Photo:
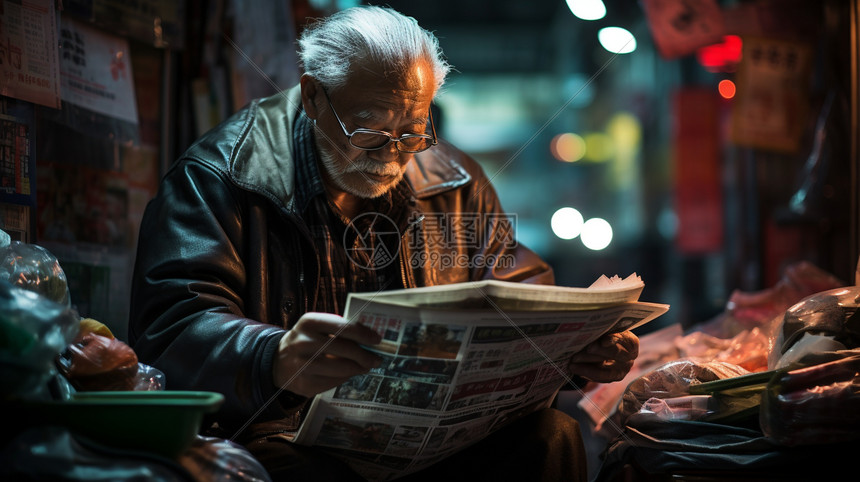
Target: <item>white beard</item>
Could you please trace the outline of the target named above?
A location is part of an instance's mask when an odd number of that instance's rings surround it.
[[[361,198],[376,198],[386,193],[402,179],[405,169],[395,162],[383,164],[369,159],[363,155],[352,161],[343,160],[340,153],[329,150],[318,141],[317,146],[321,162],[327,174],[338,189]],[[388,176],[392,178],[385,182],[379,182],[363,174],[365,173]]]

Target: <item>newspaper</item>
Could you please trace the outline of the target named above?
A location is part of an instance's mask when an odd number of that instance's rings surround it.
[[[637,301],[644,285],[635,273],[626,279],[601,277],[589,288],[541,286],[495,281],[484,281],[374,293],[351,293],[348,298],[345,317],[377,330],[384,338],[380,344],[366,348],[383,357],[382,365],[315,397],[293,442],[322,447],[346,461],[354,470],[369,480],[389,480],[431,465],[476,442],[497,429],[529,413],[549,406],[560,388],[569,381],[565,366],[572,355],[605,333],[633,329],[667,312],[668,305]]]

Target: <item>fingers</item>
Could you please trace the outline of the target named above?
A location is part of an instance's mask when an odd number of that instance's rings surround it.
[[[582,359],[577,361],[597,361],[606,359],[623,361],[635,359],[638,355],[639,349],[639,340],[633,333],[626,331],[627,332],[616,333],[605,335],[589,345],[580,354]]]
[[[639,339],[636,335],[629,331],[613,334],[612,336],[617,342],[617,346],[621,346],[631,359],[638,357],[639,351]]]
[[[321,335],[334,335],[340,339],[351,340],[357,343],[365,345],[374,345],[381,342],[381,336],[373,330],[365,326],[358,323],[351,323],[341,316],[335,314],[310,312],[303,315],[299,320],[294,328],[307,333],[315,333]]]
[[[377,366],[381,360],[378,356],[359,346],[380,344],[381,336],[371,329],[357,323],[350,323],[344,318],[337,315],[325,313],[305,313],[291,331],[296,336],[292,341],[295,346],[297,355],[307,358],[323,355],[351,360],[367,370]]]
[[[569,373],[583,377],[596,382],[607,383],[622,380],[631,369],[639,352],[639,339],[631,332],[627,331],[620,333],[616,333],[605,335],[589,345],[585,349],[571,357],[568,367]]]
[[[275,385],[305,396],[311,396],[336,386],[353,376],[364,373],[380,364],[381,358],[360,345],[377,345],[381,340],[381,336],[374,331],[357,323],[350,323],[341,316],[324,313],[305,313],[295,326],[281,337],[273,368],[273,381]]]

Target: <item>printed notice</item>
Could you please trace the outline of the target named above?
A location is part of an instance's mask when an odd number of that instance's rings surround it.
[[[0,95],[35,103],[53,108],[60,108],[60,78],[57,55],[56,14],[53,0],[20,0],[16,2],[8,1],[0,1]]]
[[[808,44],[792,41],[766,38],[746,37],[744,41],[743,57],[738,70],[737,94],[733,108],[733,118],[731,138],[736,145],[792,153],[799,149],[807,119],[808,101],[812,70],[812,48]]]
[[[61,22],[60,35],[60,62],[61,92],[63,100],[104,115],[137,124],[138,120],[131,64],[127,40],[103,33],[82,23],[64,17]]]

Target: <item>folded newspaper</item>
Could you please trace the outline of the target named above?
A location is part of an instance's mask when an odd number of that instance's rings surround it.
[[[294,439],[295,443],[320,446],[346,461],[354,470],[369,480],[388,480],[425,468],[476,442],[510,422],[529,413],[549,406],[560,388],[570,381],[565,368],[570,357],[603,334],[636,328],[667,312],[668,305],[637,301],[645,285],[635,273],[624,279],[602,276],[588,288],[533,285],[492,280],[372,293],[352,293],[348,295],[345,317],[375,329],[384,337],[382,343],[367,348],[383,357],[382,365],[314,398]]]

